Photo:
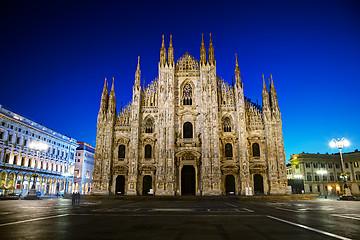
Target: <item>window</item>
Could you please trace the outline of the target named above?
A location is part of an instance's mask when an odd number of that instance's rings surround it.
[[[340,164],[338,163],[336,163],[335,166],[337,169],[340,168]]]
[[[86,178],[89,179],[90,177],[90,172],[88,170],[86,173]]]
[[[12,142],[12,135],[10,133],[8,136],[8,141],[11,142]]]
[[[319,175],[316,174],[315,177],[315,181],[319,181]]]
[[[225,117],[223,122],[224,132],[231,132],[231,122],[229,118],[227,117]]]
[[[356,172],[355,175],[355,177],[357,181],[360,180],[360,172]]]
[[[13,160],[13,164],[17,164],[17,160],[18,156],[16,155],[15,155]]]
[[[147,144],[145,147],[145,158],[148,159],[152,158],[152,148],[150,144]]]
[[[153,126],[154,128],[153,120],[150,118],[149,117],[146,121],[145,126],[145,133],[153,133]]]
[[[309,191],[312,192],[312,186],[309,186]]]
[[[307,181],[312,181],[312,176],[311,175],[307,175]]]
[[[322,178],[323,181],[327,181],[327,176],[325,175],[323,175]]]
[[[325,168],[325,163],[320,163],[321,168]]]
[[[25,138],[24,142],[24,146],[27,146],[27,140]]]
[[[3,139],[4,134],[5,133],[1,131],[0,134],[0,139]]]
[[[5,126],[5,122],[2,122],[1,125],[4,126]]]
[[[306,168],[310,168],[310,163],[305,163],[306,167]]]
[[[357,167],[359,166],[358,163],[359,162],[354,162],[354,167],[358,168]]]
[[[295,167],[297,169],[299,169],[299,164],[296,164]]]
[[[21,164],[21,166],[25,166],[25,157],[22,157]]]
[[[253,143],[252,145],[253,157],[260,157],[260,151],[259,144],[257,143]]]
[[[330,174],[330,181],[334,181],[334,175],[332,174]]]
[[[190,84],[188,83],[186,83],[183,88],[183,105],[192,105],[192,88]]]
[[[16,144],[20,144],[20,137],[17,137],[16,142]]]
[[[230,143],[226,143],[228,144],[225,144],[225,157],[233,157],[232,145]]]
[[[118,151],[118,158],[121,159],[125,158],[125,145],[120,145]]]
[[[193,138],[193,127],[191,123],[189,122],[185,122],[183,126],[183,138]]]
[[[332,163],[328,163],[328,168],[332,168],[333,166],[333,164]]]
[[[347,163],[345,163],[345,168],[349,168],[349,164]]]
[[[351,181],[351,178],[350,173],[347,173],[348,177],[347,178],[348,181]]]
[[[318,163],[313,163],[314,168],[318,168]]]

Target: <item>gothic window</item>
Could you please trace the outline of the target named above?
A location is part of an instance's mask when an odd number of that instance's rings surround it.
[[[183,105],[192,105],[192,88],[190,84],[188,83],[186,83],[183,88]]]
[[[145,147],[145,158],[147,159],[152,158],[152,148],[150,144],[147,144]]]
[[[125,158],[125,145],[120,145],[118,151],[118,157],[119,159],[124,158]]]
[[[253,157],[260,157],[260,148],[258,143],[253,143],[255,144],[252,144]]]
[[[227,117],[226,116],[223,122],[224,132],[231,132],[231,122],[229,118]]]
[[[152,119],[150,118],[149,117],[146,121],[145,126],[145,133],[153,133],[154,124]]]
[[[8,152],[5,156],[5,163],[9,163],[10,155]]]
[[[230,143],[226,143],[228,144],[225,144],[225,157],[233,157],[232,145]]]
[[[183,126],[183,138],[193,138],[193,127],[191,123],[189,122],[185,122]]]

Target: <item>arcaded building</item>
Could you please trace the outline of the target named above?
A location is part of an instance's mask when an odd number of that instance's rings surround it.
[[[158,66],[158,76],[147,86],[141,86],[140,56],[135,74],[132,102],[117,112],[114,88],[114,80],[109,94],[107,79],[105,79],[98,118],[92,194],[97,194],[154,195],[218,195],[233,194],[237,195],[268,194],[285,194],[287,190],[287,181],[281,117],[274,83],[271,76],[268,88],[263,76],[262,105],[255,104],[245,97],[238,61],[234,61],[235,69],[235,83],[230,85],[217,74],[214,50],[210,34],[210,42],[207,50],[202,39],[200,50],[200,62],[187,52],[175,61],[171,35],[169,47],[166,51],[163,37]]]

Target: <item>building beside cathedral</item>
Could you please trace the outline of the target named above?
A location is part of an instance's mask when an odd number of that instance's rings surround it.
[[[141,86],[140,58],[139,58],[134,82],[132,101],[117,113],[113,79],[112,86],[109,94],[107,79],[105,80],[98,117],[92,194],[97,194],[154,195],[221,195],[230,194],[241,195],[264,194],[287,194],[287,179],[281,117],[274,83],[271,76],[268,90],[263,75],[262,106],[257,105],[244,96],[243,85],[237,59],[235,63],[235,84],[230,85],[217,74],[214,50],[210,34],[210,40],[208,52],[202,39],[200,50],[200,62],[187,52],[175,62],[171,36],[168,50],[165,49],[164,36],[160,52],[159,75],[147,86]]]

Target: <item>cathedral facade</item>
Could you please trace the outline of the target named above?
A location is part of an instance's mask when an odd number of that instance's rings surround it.
[[[92,194],[157,195],[218,195],[233,194],[237,195],[268,194],[287,194],[287,180],[281,116],[273,81],[271,76],[268,90],[263,75],[262,107],[244,96],[243,85],[237,59],[235,63],[235,83],[229,84],[217,75],[213,44],[210,36],[208,52],[202,39],[200,50],[200,61],[186,53],[175,62],[171,36],[168,50],[165,49],[164,35],[160,52],[159,76],[147,86],[141,84],[140,57],[138,62],[133,89],[132,101],[117,113],[114,89],[114,80],[109,94],[107,79],[105,81],[98,118]]]

